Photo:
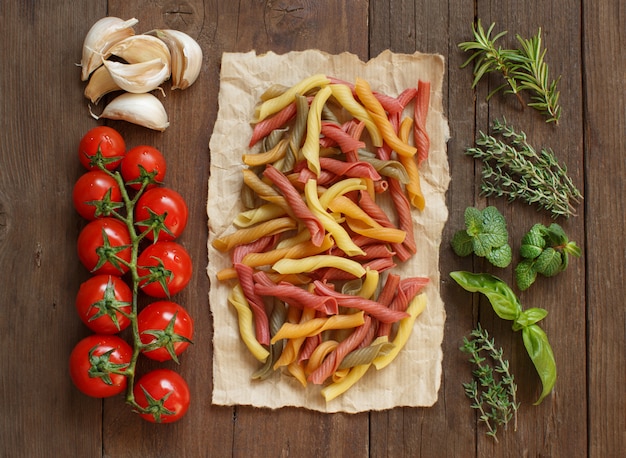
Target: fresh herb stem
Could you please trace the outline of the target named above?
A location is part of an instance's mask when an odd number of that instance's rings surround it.
[[[476,25],[472,25],[474,41],[463,42],[458,45],[464,51],[473,53],[462,66],[462,68],[474,62],[474,78],[472,86],[474,88],[486,73],[499,72],[506,82],[492,91],[487,95],[487,101],[496,93],[509,86],[505,92],[515,94],[522,107],[527,106],[520,93],[528,90],[531,94],[531,101],[527,105],[539,111],[547,118],[547,122],[558,123],[561,115],[561,108],[558,103],[560,93],[557,88],[560,75],[555,81],[550,81],[548,67],[544,60],[547,49],[542,48],[541,29],[530,39],[524,39],[520,35],[516,36],[520,45],[520,49],[505,49],[496,45],[497,40],[509,32],[504,31],[492,36],[495,23],[491,24],[489,28],[485,31],[479,18]]]
[[[516,398],[517,386],[509,369],[509,362],[503,358],[503,349],[495,347],[494,338],[490,339],[487,331],[479,324],[471,333],[471,339],[465,338],[459,350],[470,355],[469,361],[476,367],[472,372],[474,379],[470,382],[463,384],[465,392],[472,402],[471,407],[479,411],[479,420],[485,423],[487,430],[486,434],[498,442],[497,435],[498,427],[502,426],[506,429],[510,421],[513,420],[513,428],[517,431],[517,415],[519,404]],[[482,356],[485,353],[488,357]]]
[[[574,205],[582,201],[582,194],[574,185],[572,180],[568,175],[566,166],[561,164],[552,150],[543,148],[539,152],[528,143],[524,132],[516,132],[513,127],[507,125],[506,120],[501,121],[496,119],[493,123],[492,131],[500,138],[480,132],[475,147],[466,149],[466,154],[481,160],[483,164],[481,190],[484,195],[489,196],[507,197],[511,201],[519,198],[530,204],[536,204],[540,207],[551,212],[553,217],[563,216],[567,218],[576,214]]]

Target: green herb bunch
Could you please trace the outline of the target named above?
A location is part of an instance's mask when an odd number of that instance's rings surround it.
[[[514,429],[517,430],[517,412],[520,404],[516,401],[517,386],[509,369],[509,361],[504,359],[502,348],[496,348],[493,338],[489,338],[489,333],[478,324],[476,329],[471,332],[471,339],[464,337],[463,344],[460,348],[461,351],[470,355],[469,361],[476,367],[472,372],[474,377],[471,382],[463,383],[463,387],[467,396],[472,402],[471,407],[479,411],[479,418],[487,427],[487,435],[492,437],[497,442],[497,431],[500,426],[507,427],[509,422],[513,419]]]
[[[457,231],[454,235],[451,244],[455,253],[460,256],[467,256],[473,253],[480,257],[484,257],[495,266],[504,268],[510,264],[512,257],[512,251],[508,241],[509,237],[505,218],[496,207],[490,206],[482,210],[472,207],[467,207],[465,211],[465,223],[466,229]]]
[[[509,32],[501,32],[492,37],[495,22],[485,31],[479,18],[476,25],[472,26],[474,41],[463,42],[458,45],[464,51],[474,52],[462,67],[474,62],[474,79],[472,87],[475,87],[484,75],[493,72],[498,72],[505,78],[505,83],[499,86],[488,94],[487,99],[504,88],[509,87],[505,92],[515,94],[522,106],[526,105],[520,94],[524,90],[531,92],[530,101],[527,105],[536,109],[547,117],[547,122],[553,122],[558,123],[561,115],[561,108],[558,103],[559,93],[557,86],[560,76],[555,80],[550,80],[548,67],[544,60],[547,49],[542,48],[541,29],[530,39],[525,39],[518,35],[516,37],[520,45],[519,49],[504,49],[496,45],[497,40]]]
[[[567,268],[569,263],[569,255],[581,257],[581,250],[574,241],[570,241],[561,226],[553,222],[549,227],[536,223],[523,238],[521,243],[520,254],[524,259],[516,266],[515,272],[517,284],[520,290],[527,290],[534,282],[538,274],[548,277],[553,276]]]
[[[511,201],[519,198],[530,204],[535,204],[551,213],[554,218],[561,216],[568,217],[577,214],[574,205],[582,201],[582,194],[574,185],[567,172],[567,166],[560,164],[554,152],[550,148],[537,151],[528,143],[524,132],[516,132],[513,127],[507,125],[506,120],[501,121],[496,119],[493,123],[492,130],[498,137],[480,132],[475,147],[466,148],[465,153],[483,162],[481,190],[484,195],[489,196],[507,197]]]

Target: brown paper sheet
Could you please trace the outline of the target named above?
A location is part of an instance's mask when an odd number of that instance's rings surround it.
[[[398,406],[432,406],[436,401],[441,379],[442,343],[445,318],[444,304],[440,296],[439,249],[442,231],[448,215],[445,198],[450,178],[446,149],[449,130],[443,114],[441,90],[444,72],[443,56],[417,53],[412,55],[396,54],[387,51],[365,63],[352,54],[331,55],[315,50],[283,54],[225,53],[222,58],[219,97],[219,111],[210,142],[211,164],[207,208],[209,228],[207,272],[210,280],[209,302],[214,321],[213,356],[213,403],[219,405],[246,405],[271,408],[294,406],[325,412],[356,412],[388,409]],[[289,374],[277,372],[264,381],[254,381],[249,377],[259,366],[239,338],[236,313],[227,300],[229,286],[216,280],[216,272],[230,266],[230,258],[214,249],[211,244],[215,238],[233,230],[232,221],[241,210],[240,201],[242,154],[248,151],[248,144],[252,131],[250,123],[261,94],[272,84],[291,85],[317,72],[352,82],[358,77],[366,79],[374,90],[395,96],[408,87],[414,87],[419,79],[431,82],[431,95],[427,126],[431,142],[429,160],[421,166],[421,183],[426,202],[426,211],[412,211],[419,254],[393,270],[402,276],[428,276],[431,281],[425,290],[428,304],[425,311],[417,319],[410,340],[392,364],[379,371],[372,366],[362,379],[341,396],[327,403],[320,393],[320,387],[310,384],[305,388]]]

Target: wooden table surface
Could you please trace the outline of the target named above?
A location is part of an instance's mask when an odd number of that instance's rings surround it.
[[[33,457],[364,456],[379,457],[490,456],[617,457],[626,449],[625,237],[626,152],[625,139],[626,12],[621,1],[526,0],[496,2],[451,0],[370,2],[358,0],[194,1],[103,0],[84,2],[60,0],[33,2],[0,2],[2,33],[0,91],[0,276],[3,284],[0,310],[1,382],[0,457]],[[216,117],[221,53],[228,51],[284,52],[313,48],[333,53],[348,51],[366,60],[387,49],[398,53],[429,52],[445,56],[444,109],[452,135],[447,145],[452,180],[446,197],[450,213],[440,252],[443,298],[446,304],[443,373],[437,404],[430,408],[405,408],[357,414],[323,414],[290,407],[278,410],[212,406],[212,324],[208,301],[206,200],[210,161],[209,140]],[[195,272],[189,287],[177,298],[196,318],[195,345],[185,354],[178,369],[188,382],[194,399],[186,418],[172,425],[153,425],[140,420],[119,397],[102,401],[84,396],[73,387],[68,376],[68,355],[77,341],[89,333],[76,316],[74,301],[78,286],[87,276],[76,255],[76,239],[83,223],[71,205],[71,190],[81,171],[76,154],[79,138],[97,123],[89,115],[78,66],[83,40],[92,23],[105,15],[139,19],[138,31],[167,27],[183,30],[197,39],[205,53],[201,77],[189,91],[167,93],[166,105],[172,124],[163,134],[121,122],[109,122],[133,145],[147,143],[164,150],[170,165],[167,183],[186,197],[192,217],[181,241],[193,255]],[[487,131],[492,120],[503,116],[527,133],[533,145],[552,147],[585,197],[576,217],[558,221],[583,250],[583,258],[573,260],[568,270],[551,279],[541,279],[519,297],[525,307],[545,307],[550,314],[541,322],[552,343],[559,375],[555,390],[540,406],[533,406],[541,385],[517,333],[493,314],[488,304],[464,291],[448,278],[450,270],[492,271],[512,283],[513,270],[494,270],[481,260],[454,256],[448,244],[453,233],[462,226],[465,207],[496,205],[506,216],[514,244],[536,222],[550,223],[549,216],[521,203],[479,195],[479,166],[463,154],[480,130]],[[547,123],[532,109],[521,110],[513,96],[485,97],[499,80],[487,79],[472,90],[472,69],[459,67],[467,57],[456,45],[471,38],[471,24],[476,18],[509,32],[502,44],[513,45],[516,32],[528,38],[541,26],[551,75],[563,75],[559,83],[563,115],[558,127]],[[505,350],[519,386],[520,410],[517,431],[501,431],[498,444],[486,435],[460,385],[471,377],[469,363],[457,347],[479,320]]]

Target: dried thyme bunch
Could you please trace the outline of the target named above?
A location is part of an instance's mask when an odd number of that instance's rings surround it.
[[[479,420],[485,423],[487,430],[486,434],[498,442],[497,435],[498,427],[502,426],[506,428],[512,419],[515,431],[517,427],[517,413],[519,405],[516,400],[517,386],[512,375],[509,370],[509,362],[503,358],[503,352],[501,348],[496,348],[493,339],[489,339],[489,333],[478,324],[476,329],[471,332],[472,339],[464,338],[463,344],[460,348],[461,351],[470,355],[469,361],[476,366],[472,372],[474,379],[470,382],[462,384],[467,396],[472,402],[471,407],[479,411]],[[489,357],[482,356],[485,352]]]
[[[519,92],[526,90],[531,93],[531,101],[528,105],[538,110],[547,118],[547,122],[553,122],[558,123],[561,115],[561,108],[558,103],[559,93],[557,86],[560,76],[555,80],[550,80],[548,67],[544,59],[547,50],[542,47],[541,28],[537,34],[528,40],[516,35],[521,48],[515,49],[504,49],[496,45],[496,41],[507,33],[506,31],[491,36],[495,23],[491,24],[489,28],[485,31],[479,19],[476,25],[472,26],[474,41],[463,42],[458,45],[463,51],[472,51],[473,53],[461,67],[465,67],[474,61],[474,79],[472,87],[476,86],[482,77],[487,73],[498,72],[504,77],[505,83],[490,92],[487,99],[508,86],[507,93],[515,94],[521,105],[526,106]]]
[[[481,190],[484,195],[489,196],[507,197],[511,201],[519,198],[530,204],[536,204],[541,208],[550,211],[553,217],[563,216],[567,218],[576,214],[574,206],[582,200],[582,195],[568,176],[566,166],[561,165],[551,149],[542,149],[538,152],[528,143],[524,132],[517,132],[504,121],[497,120],[493,122],[493,133],[499,135],[501,139],[480,132],[476,141],[477,147],[465,149],[466,154],[481,160],[483,164]]]

